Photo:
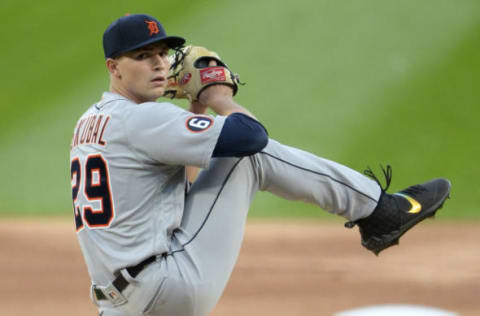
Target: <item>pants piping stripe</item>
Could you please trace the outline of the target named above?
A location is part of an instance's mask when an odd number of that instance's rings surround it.
[[[191,239],[186,242],[187,243],[182,244],[182,248],[169,252],[168,255],[171,255],[175,253],[185,251],[185,247],[193,241],[204,227],[213,210],[214,207],[223,190],[231,175],[238,165],[243,158],[244,157],[242,157],[234,164],[229,172],[225,178],[221,186],[219,191],[216,196],[205,218],[200,226]]]
[[[181,249],[177,249],[172,251],[167,254],[171,255],[175,253],[185,251],[185,247],[193,241],[204,227],[206,223],[212,212],[215,205],[231,175],[238,165],[243,158],[242,157],[234,164],[224,180],[221,187],[206,216],[202,223],[190,240],[183,244]],[[342,185],[363,196],[377,203],[379,202],[367,194],[353,187],[352,186],[332,177],[330,175],[302,167],[263,151],[258,153],[261,154],[266,155],[281,162],[298,169],[331,179],[333,181]]]
[[[287,161],[273,155],[264,151],[261,151],[260,154],[263,154],[293,167],[296,168],[303,170],[307,172],[313,173],[317,175],[323,176],[328,178],[335,182],[347,187],[352,190],[377,203],[378,203],[378,201],[367,194],[362,192],[355,188],[339,180],[338,180],[327,174],[319,172],[299,166]]]

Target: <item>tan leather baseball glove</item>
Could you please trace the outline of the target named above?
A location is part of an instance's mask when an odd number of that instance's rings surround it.
[[[164,96],[172,98],[187,98],[191,101],[196,101],[203,90],[209,86],[219,84],[227,85],[232,87],[235,95],[238,89],[238,84],[242,84],[239,79],[238,74],[234,74],[220,58],[218,54],[203,47],[197,46],[186,46],[186,47],[176,50],[175,54],[169,57],[170,65],[167,86]],[[216,66],[208,66],[213,59],[216,63]]]

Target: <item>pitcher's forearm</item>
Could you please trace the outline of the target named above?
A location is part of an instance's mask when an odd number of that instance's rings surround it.
[[[231,87],[223,85],[217,85],[206,88],[200,95],[199,98],[200,103],[205,105],[212,109],[216,113],[223,116],[227,116],[233,113],[242,113],[256,119],[254,115],[249,111],[240,105],[234,100],[232,95],[233,91]]]
[[[233,113],[241,113],[256,119],[254,115],[249,111],[237,103],[232,99],[222,99],[224,100],[218,99],[220,100],[215,100],[212,102],[210,102],[209,106],[213,111],[219,115],[226,116],[227,116]]]

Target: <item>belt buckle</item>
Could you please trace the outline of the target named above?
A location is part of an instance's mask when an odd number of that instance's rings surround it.
[[[119,306],[124,304],[128,302],[128,301],[124,295],[111,283],[109,285],[105,287],[99,286],[95,286],[95,289],[97,289],[101,291],[107,300],[111,302],[113,306]],[[97,299],[99,299],[97,294]]]

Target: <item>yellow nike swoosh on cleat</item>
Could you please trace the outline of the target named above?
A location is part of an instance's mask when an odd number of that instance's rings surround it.
[[[420,212],[422,208],[421,204],[417,201],[411,197],[407,195],[400,193],[393,193],[396,195],[403,197],[408,200],[411,205],[412,206],[408,212],[408,213],[415,214]]]

